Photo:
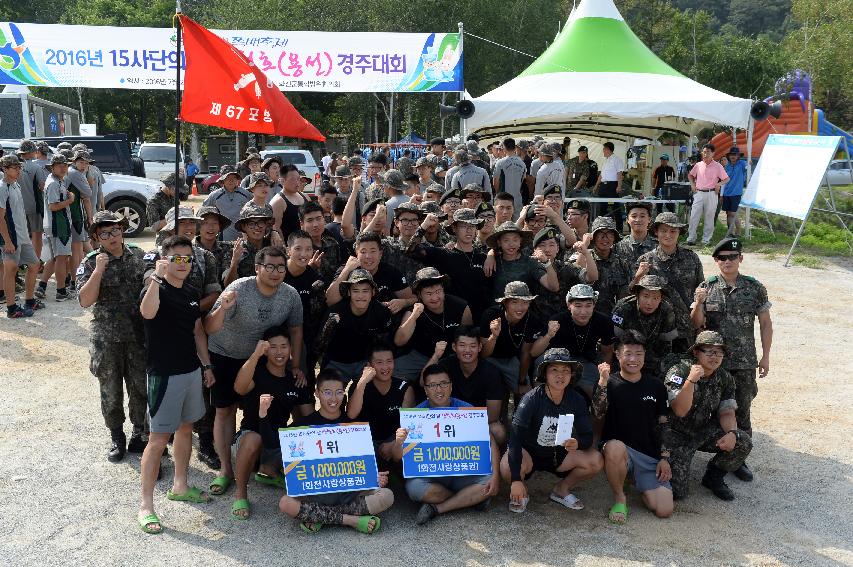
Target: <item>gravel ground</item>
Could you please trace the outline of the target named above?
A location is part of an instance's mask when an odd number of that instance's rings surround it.
[[[31,319],[0,321],[0,390],[4,391],[0,415],[0,565],[161,565],[165,563],[208,565],[256,564],[349,566],[372,565],[560,566],[665,565],[853,565],[853,524],[848,507],[853,500],[853,413],[850,408],[853,390],[849,364],[837,361],[853,338],[848,309],[833,309],[834,302],[853,296],[852,263],[835,263],[820,271],[801,267],[782,268],[781,261],[748,256],[742,268],[768,286],[776,332],[770,376],[762,381],[754,406],[755,448],[749,460],[757,478],[751,486],[729,477],[737,499],[732,503],[720,502],[698,484],[708,456],[701,455],[694,461],[692,496],[677,504],[674,518],[660,521],[644,510],[636,493],[629,496],[631,515],[628,526],[610,526],[605,517],[612,501],[603,475],[576,490],[588,507],[580,513],[564,509],[546,500],[553,477],[541,473],[530,485],[533,498],[525,515],[506,512],[508,490],[504,489],[487,512],[462,512],[438,518],[424,528],[413,527],[415,507],[397,485],[398,503],[384,516],[381,533],[370,537],[342,528],[328,528],[315,535],[304,534],[296,523],[278,514],[275,489],[251,483],[252,519],[243,523],[229,518],[233,491],[203,506],[166,501],[167,479],[158,483],[154,499],[167,530],[160,536],[145,536],[135,524],[139,485],[139,457],[131,454],[119,465],[105,461],[108,437],[100,415],[97,382],[88,371],[88,314],[73,302],[53,303],[53,285],[49,286],[48,308]],[[190,483],[205,487],[214,475],[193,457]],[[714,269],[705,257],[707,274]],[[148,246],[152,234],[139,241]],[[171,478],[171,464],[163,476]],[[412,534],[424,542],[412,543]]]

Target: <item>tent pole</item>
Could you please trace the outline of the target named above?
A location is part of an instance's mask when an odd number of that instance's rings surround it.
[[[752,172],[752,151],[753,141],[754,121],[751,116],[748,121],[747,138],[747,174],[746,181],[748,187]],[[745,211],[744,226],[744,233],[747,238],[751,238],[751,210],[748,206]]]

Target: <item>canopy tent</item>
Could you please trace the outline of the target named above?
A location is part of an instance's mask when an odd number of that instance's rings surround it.
[[[427,143],[426,139],[421,138],[416,134],[411,131],[408,135],[398,141],[398,144],[403,144],[426,145]]]
[[[598,140],[640,138],[656,139],[666,131],[691,136],[713,123],[746,129],[749,125],[751,101],[734,97],[707,87],[682,75],[661,60],[632,32],[611,0],[583,0],[572,12],[565,27],[548,49],[515,79],[474,100],[475,112],[466,122],[467,131],[480,135],[481,140],[499,139],[508,135],[525,136],[540,135],[544,136],[569,135]]]

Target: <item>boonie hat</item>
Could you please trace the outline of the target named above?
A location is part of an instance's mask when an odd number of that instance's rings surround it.
[[[32,153],[37,151],[37,147],[35,143],[29,139],[25,139],[21,141],[19,148],[16,152],[18,154],[25,154]]]
[[[613,218],[606,216],[598,216],[593,222],[590,231],[594,239],[595,233],[599,231],[606,230],[612,231],[614,233],[616,242],[617,241],[621,240],[621,235],[616,226],[615,220]]]
[[[433,267],[426,267],[417,271],[411,286],[413,292],[417,292],[421,288],[425,286],[439,283],[445,286],[449,280],[448,275],[442,275],[439,270]]]
[[[679,229],[682,235],[687,232],[687,224],[680,222],[678,216],[673,212],[666,211],[658,214],[655,218],[655,220],[652,226],[652,232],[655,233],[660,225],[663,224]]]
[[[122,215],[116,212],[107,210],[103,210],[95,213],[89,228],[89,234],[93,236],[96,235],[100,226],[111,224],[118,224],[122,226],[123,230],[127,230],[129,226],[128,220]]]
[[[586,300],[590,299],[596,302],[600,292],[595,291],[590,285],[584,284],[577,284],[572,286],[566,296],[566,302],[568,303],[574,300]]]
[[[572,374],[570,384],[574,384],[580,379],[583,369],[583,365],[579,362],[573,359],[569,350],[564,348],[550,348],[544,354],[542,360],[538,365],[536,374],[539,381],[545,382],[545,374],[549,365],[556,364],[564,364],[570,366]]]
[[[349,275],[346,281],[340,282],[339,287],[340,294],[343,296],[348,296],[351,286],[357,283],[362,283],[367,282],[376,290],[377,286],[370,272],[362,268],[355,268]]]
[[[722,347],[726,353],[728,350],[720,333],[713,331],[706,331],[699,332],[693,344],[688,351],[693,351],[695,348],[703,346],[717,346]]]
[[[664,277],[652,274],[644,276],[635,284],[630,288],[631,293],[638,294],[641,289],[644,289],[652,291],[660,291],[664,294],[666,291],[667,281]]]
[[[521,281],[513,281],[507,283],[505,287],[504,296],[496,299],[496,302],[501,303],[506,300],[511,299],[518,299],[526,301],[532,301],[538,296],[532,294],[527,284]]]
[[[210,215],[214,215],[218,218],[220,225],[220,231],[224,230],[224,229],[232,224],[231,220],[220,212],[218,208],[214,206],[202,206],[197,213],[198,217],[203,220],[206,216]]]
[[[202,219],[194,214],[193,210],[189,207],[180,207],[178,210],[178,216],[177,221],[184,220],[194,220],[198,226]],[[165,217],[166,223],[161,229],[161,231],[174,231],[176,226],[175,211],[174,207],[167,212]]]

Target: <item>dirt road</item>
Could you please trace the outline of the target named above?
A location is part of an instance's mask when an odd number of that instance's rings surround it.
[[[142,534],[135,521],[139,487],[138,458],[132,455],[118,465],[105,461],[108,437],[100,414],[97,383],[88,370],[88,313],[72,302],[53,303],[53,285],[49,287],[48,308],[31,319],[0,320],[0,551],[0,565],[238,565],[465,565],[470,566],[757,565],[817,566],[853,565],[853,522],[849,507],[853,499],[853,377],[847,357],[853,337],[849,301],[853,294],[853,265],[836,263],[822,270],[781,266],[781,262],[748,255],[742,269],[762,281],[769,289],[775,330],[771,374],[762,383],[754,406],[755,448],[748,461],[757,475],[751,486],[728,477],[737,499],[730,504],[717,500],[698,484],[708,456],[701,456],[694,461],[692,493],[670,520],[658,520],[643,510],[636,493],[629,496],[631,515],[628,525],[616,528],[606,522],[611,497],[602,476],[576,491],[588,506],[583,512],[568,511],[546,500],[553,478],[542,473],[531,483],[532,500],[527,513],[517,516],[506,511],[506,488],[485,512],[464,512],[437,519],[422,529],[412,525],[416,506],[410,503],[401,487],[395,487],[398,503],[384,516],[381,533],[368,537],[342,528],[328,528],[310,537],[276,511],[276,490],[251,483],[252,518],[245,523],[230,519],[232,492],[205,505],[178,504],[165,499],[171,467],[157,487],[155,501],[167,530],[159,537]],[[206,487],[212,472],[193,458],[190,475],[191,483]],[[714,273],[707,257],[706,274]]]

